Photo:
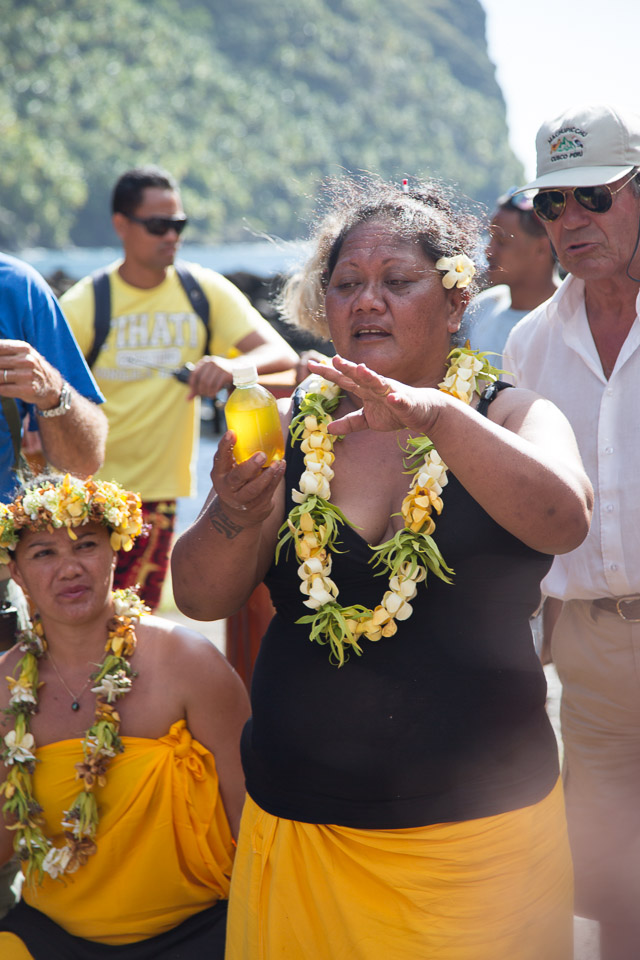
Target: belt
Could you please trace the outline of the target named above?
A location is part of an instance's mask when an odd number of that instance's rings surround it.
[[[601,598],[593,600],[593,605],[598,608],[617,615],[624,621],[635,622],[640,622],[640,596],[636,595],[617,598]]]

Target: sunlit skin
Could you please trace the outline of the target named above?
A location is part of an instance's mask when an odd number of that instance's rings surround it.
[[[491,238],[486,250],[488,265],[488,277],[492,285],[503,283],[508,285],[519,280],[526,271],[529,252],[535,237],[522,228],[520,215],[517,210],[500,209],[492,217],[490,228]]]
[[[113,225],[123,245],[125,260],[119,269],[120,276],[127,282],[141,288],[150,288],[159,284],[164,278],[167,269],[175,260],[181,241],[177,232],[171,228],[164,236],[155,236],[149,233],[143,225],[132,221],[122,214],[117,213],[113,215]],[[158,187],[146,187],[143,192],[142,201],[134,212],[134,216],[145,219],[153,216],[172,217],[184,214],[180,195],[175,191]]]
[[[88,678],[104,657],[108,625],[113,615],[112,578],[116,556],[110,546],[110,529],[95,523],[73,528],[78,540],[71,539],[66,528],[49,531],[22,530],[9,571],[29,596],[32,607],[41,615],[49,653],[39,661],[39,710],[32,719],[31,729],[39,746],[82,736],[94,720],[95,700]],[[250,712],[245,687],[218,650],[201,635],[160,618],[146,616],[136,627],[138,644],[130,662],[137,675],[131,692],[117,703],[122,722],[120,735],[156,739],[165,736],[171,724],[184,717],[193,737],[215,754],[222,798],[236,836],[245,792],[238,748],[241,730]],[[2,676],[12,675],[22,654],[17,646],[3,655]],[[0,865],[12,854],[12,836],[0,829]],[[8,686],[0,684],[0,718],[8,703]],[[72,695],[80,702],[77,710],[70,710]],[[7,720],[0,728],[3,735],[10,725]]]
[[[585,281],[585,300],[589,324],[605,377],[611,375],[622,347],[635,320],[640,260],[636,248],[640,227],[640,199],[629,184],[614,195],[611,208],[604,213],[593,213],[578,204],[571,192],[565,192],[566,204],[563,214],[555,221],[545,224],[548,236],[555,248],[561,265],[573,275]],[[609,185],[613,192],[624,183],[624,177]]]
[[[337,353],[357,363],[365,363],[383,375],[397,376],[401,370],[404,382],[416,386],[436,386],[444,372],[443,359],[449,351],[451,334],[459,329],[466,297],[460,290],[445,291],[440,272],[417,244],[399,239],[384,223],[363,223],[352,230],[345,239],[327,286],[326,297],[326,313],[333,342]]]
[[[75,625],[82,624],[107,611],[115,561],[115,555],[109,543],[109,532],[106,527],[93,523],[75,529],[76,539],[72,539],[65,527],[52,532],[29,530],[22,531],[10,569],[12,576],[30,598],[42,617],[55,623]]]
[[[638,236],[640,217],[640,199],[629,184],[614,196],[611,208],[604,213],[591,212],[580,205],[569,190],[565,194],[565,210],[557,220],[545,224],[545,229],[557,253],[561,265],[573,275],[590,282],[615,280],[624,276],[635,247]],[[623,183],[624,177],[609,185],[613,191]]]

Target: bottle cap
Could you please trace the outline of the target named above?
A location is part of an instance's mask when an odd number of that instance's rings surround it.
[[[255,363],[248,360],[239,359],[234,363],[233,376],[233,382],[234,386],[245,386],[257,382],[258,377],[257,370]]]

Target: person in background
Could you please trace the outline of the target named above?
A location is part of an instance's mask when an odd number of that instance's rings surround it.
[[[95,472],[103,462],[108,424],[100,405],[103,398],[82,356],[54,295],[40,274],[28,264],[8,255],[0,255],[0,502],[10,500],[17,483],[16,470],[22,461],[21,449],[24,445],[23,424],[27,424],[39,433],[44,455],[52,466],[87,476]],[[27,608],[22,593],[4,567],[0,573],[0,650],[13,646],[17,626],[26,624]],[[17,868],[10,864],[0,869],[0,917],[16,901],[11,886]]]
[[[142,523],[140,498],[113,483],[41,474],[0,511],[0,556],[30,598],[34,622],[0,661],[0,748],[0,864],[17,852],[25,876],[20,903],[0,923],[1,960],[85,960],[90,957],[156,960],[223,958],[227,895],[245,789],[239,753],[240,731],[250,712],[243,684],[220,652],[202,635],[151,616],[132,590],[111,590],[117,551],[139,535]]]
[[[470,350],[452,348],[472,287],[477,225],[438,182],[417,183],[410,191],[376,180],[335,184],[307,264],[285,292],[286,316],[331,337],[337,354],[328,367],[309,361],[312,374],[282,411],[290,437],[284,460],[265,467],[264,453],[236,464],[231,431],[221,439],[212,469],[213,488],[199,518],[177,541],[172,557],[174,595],[184,614],[207,621],[231,614],[264,578],[277,610],[260,647],[252,682],[252,717],[243,731],[242,752],[247,791],[230,894],[227,960],[308,960],[418,960],[571,960],[572,880],[555,738],[545,710],[545,678],[531,641],[528,621],[552,553],[573,549],[587,534],[591,496],[569,426],[553,405],[529,392],[505,388]]]
[[[26,419],[39,430],[44,456],[53,467],[85,475],[96,472],[103,462],[108,421],[99,406],[104,399],[87,367],[55,297],[43,278],[29,265],[11,256],[0,254],[0,400],[2,411],[0,417],[0,500],[6,502],[11,496],[16,485],[15,469],[22,438],[22,426]]]
[[[562,684],[561,718],[567,810],[576,881],[576,914],[600,921],[601,960],[637,960],[640,948],[640,688],[637,657],[640,646],[640,482],[637,401],[640,378],[640,257],[637,250],[640,231],[640,117],[611,105],[577,105],[544,122],[537,135],[537,178],[521,188],[538,190],[532,201],[567,276],[555,296],[515,326],[504,349],[516,384],[537,391],[553,401],[571,421],[595,495],[593,520],[587,540],[574,550],[557,558],[543,582],[545,639]]]
[[[121,558],[116,574],[115,586],[140,585],[142,598],[153,609],[158,605],[165,577],[174,526],[177,498],[193,495],[199,431],[199,396],[213,397],[232,382],[233,354],[245,354],[254,359],[259,373],[275,372],[295,367],[297,355],[236,287],[219,274],[195,264],[183,264],[208,303],[209,330],[197,312],[176,269],[176,259],[187,220],[177,184],[168,173],[152,166],[129,170],[118,179],[112,197],[112,222],[123,248],[123,258],[107,268],[108,328],[91,367],[105,396],[109,428],[105,462],[98,476],[115,480],[141,493],[145,522],[151,528],[148,539],[141,538],[130,554]],[[90,275],[62,295],[61,303],[84,354],[90,357],[96,341],[97,290]],[[182,369],[185,383],[173,375]]]
[[[468,311],[469,337],[472,347],[481,351],[491,351],[501,355],[508,335],[513,326],[531,310],[553,295],[557,289],[553,253],[543,225],[535,215],[531,199],[521,194],[514,193],[512,189],[499,198],[490,222],[490,241],[486,251],[488,266],[487,276],[491,286],[482,292],[473,300]],[[503,362],[499,356],[495,361],[499,367]]]

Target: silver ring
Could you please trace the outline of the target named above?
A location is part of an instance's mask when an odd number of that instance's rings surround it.
[[[8,372],[6,368],[4,371],[3,377],[3,381],[6,385],[8,378]]]

